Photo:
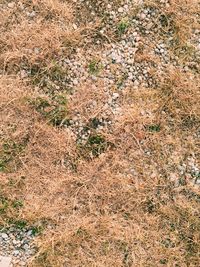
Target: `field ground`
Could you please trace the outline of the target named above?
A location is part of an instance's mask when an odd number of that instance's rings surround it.
[[[16,1],[0,0],[0,197],[0,256],[8,256],[12,261],[11,266],[50,267],[140,267],[150,267],[161,266],[176,267],[199,266],[200,258],[200,149],[200,89],[200,2],[193,0],[146,0],[142,1],[102,0],[65,0],[26,0]]]

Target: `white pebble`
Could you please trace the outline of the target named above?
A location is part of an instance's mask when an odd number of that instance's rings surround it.
[[[8,2],[8,7],[10,8],[14,8],[15,4],[14,2],[10,2],[9,4]]]
[[[7,239],[8,237],[9,236],[5,233],[2,233],[1,235],[3,239]]]
[[[121,6],[119,9],[118,7],[118,12],[121,13],[125,12],[124,11],[124,10]]]
[[[140,17],[143,21],[146,17],[147,16],[143,13],[141,13]]]
[[[119,98],[119,94],[117,93],[113,93],[113,97],[111,98],[115,99]]]

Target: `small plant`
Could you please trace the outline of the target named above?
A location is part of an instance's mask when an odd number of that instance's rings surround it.
[[[162,27],[168,27],[169,25],[169,19],[167,15],[163,14],[161,14],[159,18],[160,23]]]
[[[79,150],[82,156],[88,159],[95,157],[97,157],[101,154],[105,152],[109,145],[111,145],[110,143],[106,141],[106,140],[103,136],[94,134],[93,134],[91,135],[90,135],[85,145],[81,145],[79,146]]]
[[[0,159],[0,172],[4,172],[6,169],[6,160],[1,158]]]
[[[16,143],[15,141],[9,140],[5,141],[2,145],[0,152],[0,172],[3,172],[10,171],[12,163],[17,163],[18,160],[17,159],[19,155],[23,152],[26,146],[28,140],[29,139],[25,140],[20,143]]]
[[[158,208],[157,205],[153,199],[151,198],[152,199],[147,199],[144,203],[144,210],[149,213],[150,213],[150,214],[155,212],[157,209]]]
[[[60,81],[64,78],[65,78],[67,74],[65,69],[58,65],[59,64],[54,63],[53,67],[49,70],[49,77],[50,77],[52,81]]]
[[[161,259],[160,262],[160,264],[167,264],[168,260],[167,262],[167,259]]]
[[[34,226],[29,229],[32,231],[32,235],[35,236],[41,234],[43,230],[43,227],[41,226]]]
[[[117,27],[117,31],[119,35],[120,35],[124,34],[127,30],[129,26],[128,22],[124,20],[120,22]]]
[[[52,98],[52,100],[46,99],[39,97],[34,100],[31,100],[30,102],[40,114],[50,122],[54,126],[59,126],[63,125],[68,121],[67,116],[67,101],[65,96],[61,95],[57,95]]]
[[[0,192],[0,215],[1,221],[3,221],[7,224],[17,225],[16,224],[20,226],[20,221],[16,221],[16,216],[18,216],[19,210],[19,209],[23,207],[23,204],[21,200],[12,200],[6,197]]]
[[[99,119],[95,117],[96,118],[91,119],[90,122],[90,127],[94,129],[97,129],[100,124],[101,126],[101,123]]]
[[[8,200],[5,198],[1,196],[0,197],[0,214],[4,214],[6,211],[9,205]]]
[[[124,84],[128,77],[128,75],[127,74],[123,74],[121,77],[120,76],[116,82],[117,87],[118,89],[122,87],[123,87]]]
[[[146,127],[148,131],[153,132],[158,132],[162,129],[161,128],[159,124],[152,124],[154,125],[150,125]]]
[[[76,232],[76,235],[81,238],[85,238],[90,236],[89,235],[86,229],[80,227]]]
[[[17,220],[13,222],[16,228],[20,229],[20,230],[24,229],[27,225],[27,222],[24,220]]]
[[[100,70],[102,69],[102,65],[100,61],[100,60],[93,59],[89,64],[88,66],[89,72],[90,74],[95,75],[99,74]]]
[[[101,250],[104,255],[107,255],[111,248],[110,249],[111,245],[110,247],[110,242],[106,240],[107,241],[103,241],[101,245]]]
[[[22,206],[23,208],[23,202],[20,200],[15,200],[14,202],[13,200],[12,206],[17,209],[21,208]]]
[[[50,63],[51,67],[45,66],[41,66],[34,64],[36,65],[31,66],[29,73],[30,82],[34,85],[38,86],[46,93],[54,95],[57,91],[59,87],[59,90],[66,91],[66,83],[68,80],[68,73],[67,69],[62,67],[56,62],[52,62]]]
[[[105,138],[99,135],[91,135],[88,139],[88,140],[87,144],[92,153],[93,156],[97,156],[104,152],[105,151],[107,146],[107,142],[106,142]]]

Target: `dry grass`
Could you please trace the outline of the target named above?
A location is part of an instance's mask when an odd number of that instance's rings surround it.
[[[9,204],[5,211],[0,204],[0,225],[5,226],[19,220],[24,220],[30,225],[42,226],[43,230],[36,240],[38,252],[28,266],[48,267],[73,266],[122,266],[126,267],[137,266],[199,266],[200,248],[199,189],[193,185],[188,177],[182,177],[186,182],[177,188],[174,183],[181,178],[176,167],[192,155],[199,159],[199,142],[196,134],[199,126],[199,103],[200,99],[199,78],[194,74],[187,75],[171,68],[164,77],[159,77],[158,88],[140,88],[136,90],[127,90],[122,99],[123,116],[117,118],[112,136],[109,132],[104,132],[106,140],[112,144],[100,156],[90,160],[82,155],[71,133],[62,128],[56,127],[30,104],[30,99],[49,97],[34,88],[30,78],[28,82],[21,79],[19,72],[25,65],[30,67],[36,64],[45,69],[53,59],[61,58],[63,51],[67,54],[82,43],[81,31],[72,31],[73,13],[73,6],[66,1],[32,1],[41,16],[30,23],[16,10],[15,16],[9,9],[1,17],[1,50],[0,115],[1,124],[0,131],[0,197],[8,199]],[[80,84],[75,98],[68,103],[70,117],[77,108],[87,121],[101,113],[104,99],[103,91],[100,83],[94,91],[92,85]],[[191,1],[172,1],[172,7],[166,12],[173,12],[179,29],[178,38],[182,40],[189,34],[190,26],[185,16],[193,16]],[[97,101],[98,108],[94,111],[87,111],[87,107],[93,99]],[[19,200],[23,202],[23,207],[16,209],[12,203]],[[40,53],[34,53],[34,48],[39,48]],[[28,6],[30,1],[22,1]],[[175,13],[176,8],[183,13]],[[3,17],[8,17],[4,22]]]

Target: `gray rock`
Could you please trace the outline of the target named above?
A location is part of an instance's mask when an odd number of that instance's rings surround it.
[[[13,256],[15,256],[15,257],[19,255],[20,254],[19,250],[14,250],[13,252]]]
[[[6,233],[2,233],[1,236],[3,239],[8,239],[8,235]]]

